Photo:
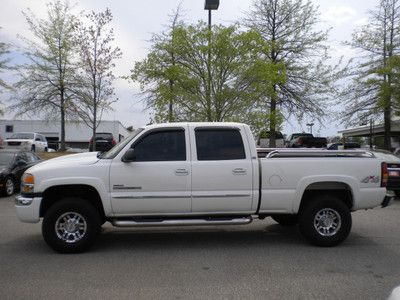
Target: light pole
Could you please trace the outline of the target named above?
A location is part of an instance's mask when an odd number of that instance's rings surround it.
[[[205,0],[204,10],[208,10],[208,25],[211,32],[211,10],[217,10],[219,6],[219,0]]]
[[[208,45],[207,66],[207,88],[206,92],[207,114],[207,121],[213,121],[211,114],[211,46],[210,48],[212,31],[211,22],[211,10],[217,10],[219,6],[219,0],[205,0],[204,10],[208,10]]]
[[[312,135],[312,128],[314,125],[314,123],[307,123],[306,126],[310,127],[310,132]]]

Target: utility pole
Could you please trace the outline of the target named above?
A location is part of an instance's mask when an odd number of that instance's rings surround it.
[[[208,26],[209,30],[208,35],[208,47],[207,66],[207,70],[208,76],[207,81],[208,85],[206,94],[207,110],[207,121],[214,121],[214,117],[211,114],[211,89],[212,91],[211,84],[211,49],[210,47],[212,31],[212,21],[211,17],[212,15],[211,11],[213,10],[217,10],[219,6],[219,0],[205,0],[204,10],[208,10]]]

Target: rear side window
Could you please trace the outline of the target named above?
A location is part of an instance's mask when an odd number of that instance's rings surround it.
[[[186,155],[185,134],[183,130],[169,130],[167,131],[159,131],[153,132],[149,134],[144,137],[137,143],[133,147],[135,151],[136,161],[186,161]]]
[[[233,129],[196,129],[195,133],[196,141],[197,157],[199,161],[204,160],[230,160],[245,159],[246,157],[242,138],[239,130]]]

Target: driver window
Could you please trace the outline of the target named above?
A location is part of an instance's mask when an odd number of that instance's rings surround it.
[[[181,130],[169,130],[152,132],[145,136],[137,143],[133,146],[134,148],[136,158],[135,161],[184,161],[186,160],[186,156],[185,133],[183,129]]]

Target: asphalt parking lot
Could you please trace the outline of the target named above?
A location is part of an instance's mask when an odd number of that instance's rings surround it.
[[[393,288],[400,284],[400,200],[388,208],[357,212],[353,214],[353,230],[348,239],[340,246],[333,248],[317,248],[305,243],[296,229],[283,228],[269,219],[244,226],[206,227],[116,230],[107,224],[97,244],[90,252],[77,255],[58,255],[48,248],[41,237],[40,224],[25,224],[18,221],[14,211],[13,198],[0,198],[0,299],[62,299],[66,298],[107,299],[240,299],[244,298],[259,299],[385,299]]]

